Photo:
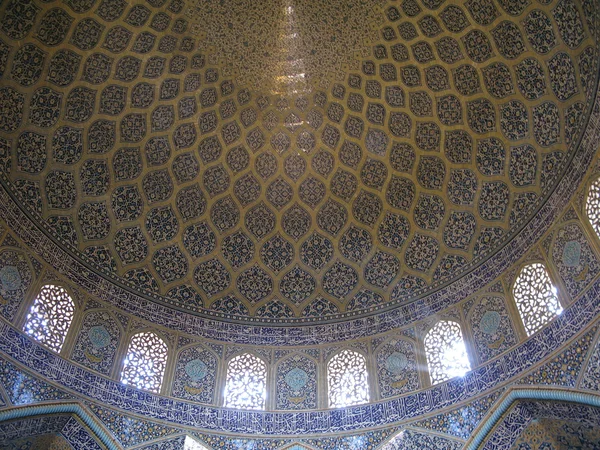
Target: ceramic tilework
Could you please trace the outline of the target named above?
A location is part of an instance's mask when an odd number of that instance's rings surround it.
[[[419,381],[414,343],[408,340],[399,338],[390,340],[378,348],[376,355],[378,383],[381,397],[385,398],[413,391],[419,388]]]
[[[577,341],[576,345],[570,347],[551,361],[547,363],[541,368],[521,379],[519,383],[526,384],[533,384],[546,385],[548,384],[575,387],[578,377],[581,372],[584,361],[595,334],[595,330],[592,330]]]
[[[66,427],[70,419],[69,415],[60,415],[35,418],[29,418],[0,424],[0,442],[7,444],[7,448],[12,450],[23,449],[29,450],[30,449],[40,448],[33,445],[49,444],[49,448],[53,448],[56,450],[62,449],[52,441],[64,441],[64,438],[58,434],[62,429]],[[71,448],[67,445],[64,449]],[[51,445],[56,445],[55,447],[51,447]]]
[[[5,442],[12,439],[13,443],[8,443],[14,445],[18,442],[18,437],[40,435],[39,439],[35,441],[35,445],[48,445],[49,450],[87,449],[94,450],[100,450],[104,448],[99,445],[90,431],[72,416],[66,415],[56,415],[34,418],[27,418],[3,423],[0,427],[0,442]],[[7,447],[22,450],[19,446],[11,447]],[[32,450],[36,448],[43,448],[34,446],[33,445]],[[43,438],[48,435],[53,435],[50,437]]]
[[[276,388],[275,392],[277,409],[291,410],[304,409],[313,409],[317,407],[317,364],[311,359],[305,356],[299,354],[295,354],[286,358],[277,365],[276,374]]]
[[[26,450],[40,448],[44,448],[50,450],[69,450],[72,448],[67,440],[59,434],[48,434],[37,437],[23,438],[4,443],[7,450]]]
[[[465,407],[434,416],[425,420],[412,423],[411,426],[417,427],[448,434],[458,438],[467,439],[494,405],[500,394],[497,392],[488,396],[475,400]]]
[[[20,194],[22,206],[41,214],[63,246],[70,246],[99,273],[109,270],[135,292],[210,317],[233,317],[226,303],[201,304],[167,295],[179,280],[208,295],[251,291],[237,270],[252,262],[264,271],[262,295],[281,284],[296,254],[300,269],[309,274],[316,289],[303,289],[301,299],[285,295],[267,308],[237,308],[239,322],[253,315],[264,323],[316,322],[325,317],[345,320],[347,311],[366,313],[369,308],[358,308],[355,286],[391,287],[399,271],[399,261],[424,274],[420,295],[479,267],[483,260],[455,254],[477,238],[477,257],[501,247],[546,201],[575,148],[540,153],[534,143],[554,150],[565,140],[574,143],[582,130],[560,125],[562,101],[572,123],[574,114],[585,114],[593,93],[598,54],[576,6],[565,0],[554,8],[544,5],[532,11],[510,5],[501,9],[482,1],[438,9],[437,2],[412,0],[400,9],[381,0],[353,4],[342,2],[283,8],[268,3],[235,5],[251,26],[227,19],[223,7],[208,8],[199,0],[171,9],[158,2],[128,8],[120,2],[101,2],[93,18],[80,16],[94,5],[53,7],[29,0],[19,13],[5,5],[4,35],[24,42],[18,50],[3,41],[0,47],[0,74],[12,84],[2,88],[0,139],[15,155],[15,161],[3,160],[8,184]],[[351,219],[364,225],[377,253],[369,255],[369,267],[344,256],[350,276],[334,287],[325,267]],[[246,236],[220,267],[205,265],[215,261],[216,246],[208,242],[177,246],[185,222],[201,219],[210,234],[221,234],[224,243]],[[420,228],[443,230],[443,236],[424,236],[408,228],[409,218]],[[319,287],[337,298],[340,304],[323,305]],[[485,231],[487,220],[497,221],[504,234]],[[511,149],[497,137],[478,139],[491,130],[511,141]],[[282,231],[294,241],[271,241],[273,231]],[[219,283],[198,273],[220,269]],[[317,231],[327,235],[326,241],[305,243]],[[384,247],[398,249],[398,261],[386,256]],[[264,29],[279,31],[279,39],[265,38]],[[590,29],[595,28],[596,15],[584,15]],[[250,304],[265,299],[241,295]],[[287,42],[296,31],[305,39]],[[469,29],[470,19],[486,29]],[[426,218],[430,202],[438,212]],[[441,256],[442,239],[451,254]],[[417,291],[410,291],[403,300],[415,299]],[[459,131],[446,129],[459,124],[466,125]],[[198,146],[198,156],[187,149]]]
[[[87,281],[85,283],[83,279],[81,279],[81,274],[80,274],[76,276],[73,276],[74,279],[79,280],[85,284],[83,285],[89,286],[87,287],[91,287],[94,285],[90,285]],[[418,305],[417,303],[417,305],[413,305],[410,309],[403,308],[404,312],[409,314],[408,315],[410,316],[410,311],[419,311],[414,309],[414,307]],[[387,322],[394,317],[394,314],[389,314],[385,317],[387,317],[386,322]],[[112,296],[109,298],[106,299],[110,299],[115,300],[120,297],[117,297]],[[400,322],[396,322],[397,324],[402,323],[402,322],[407,319],[403,318]],[[349,332],[349,328],[343,333],[345,333]],[[95,290],[96,293],[100,294],[101,292]],[[143,310],[139,312],[143,315]],[[382,329],[380,325],[379,327],[380,331]],[[326,336],[328,336],[327,333]]]
[[[0,381],[12,405],[22,405],[42,402],[52,400],[61,400],[73,398],[73,397],[37,378],[20,371],[12,364],[1,359],[0,364],[2,370],[0,373]]]
[[[200,346],[195,346],[181,351],[178,356],[172,390],[172,396],[210,404],[213,402],[216,385],[215,383],[217,366],[218,362],[213,353]]]
[[[185,448],[184,446],[185,436],[180,436],[173,439],[168,439],[147,445],[138,448],[141,450],[181,450]]]
[[[89,406],[91,410],[102,422],[106,426],[121,445],[127,447],[145,442],[151,440],[177,433],[177,429],[161,425],[157,423],[134,418],[114,411],[98,405],[90,404]]]
[[[555,264],[569,294],[573,297],[577,296],[591,281],[597,274],[600,270],[600,262],[591,247],[580,225],[571,222],[558,230],[552,249],[552,259]]]
[[[526,450],[535,450],[546,449],[551,450],[565,448],[593,448],[600,440],[600,433],[591,426],[578,424],[577,422],[560,420],[546,419],[532,422],[523,431],[511,448]]]
[[[328,450],[341,449],[345,450],[364,449],[369,450],[379,448],[377,447],[397,430],[394,428],[384,430],[372,431],[351,436],[330,437],[319,439],[307,439],[302,442],[309,446],[314,447],[320,450]]]
[[[292,442],[290,439],[271,439],[267,440],[257,439],[255,440],[247,437],[239,438],[227,437],[209,434],[197,434],[198,438],[212,448],[217,449],[231,450],[249,448],[259,450],[274,450],[279,449]]]
[[[559,422],[563,421],[576,422],[576,427],[581,427],[582,432],[592,428],[597,428],[600,421],[600,414],[597,408],[589,406],[568,403],[539,401],[519,401],[512,407],[482,446],[486,450],[498,450],[511,449],[530,424],[543,422],[547,420]]]
[[[0,311],[2,315],[8,319],[12,319],[16,311],[23,300],[34,278],[32,271],[24,254],[20,252],[6,249],[0,252]]]
[[[182,34],[190,25],[174,1],[164,8],[159,0],[134,6],[125,14],[126,4],[102,1],[94,16],[69,20],[72,14],[92,9],[94,1],[69,1],[52,15],[47,7],[22,0],[11,0],[10,5],[22,2],[22,16],[16,19],[11,11],[0,21],[0,28],[11,39],[25,40],[23,48],[5,53],[12,58],[10,78],[18,92],[3,91],[2,115],[12,121],[0,121],[2,133],[8,133],[16,156],[7,178],[23,195],[26,208],[42,213],[50,226],[59,230],[39,230],[17,209],[3,189],[0,215],[10,222],[24,243],[76,284],[128,312],[178,331],[243,344],[294,345],[337,343],[348,339],[375,335],[422,319],[466,298],[483,280],[487,283],[517,260],[547,228],[580,179],[591,153],[585,153],[585,146],[595,141],[593,117],[583,142],[583,151],[575,154],[570,172],[563,178],[552,197],[540,197],[536,183],[544,160],[540,156],[513,158],[519,152],[532,155],[528,146],[535,140],[541,145],[554,145],[562,131],[550,125],[556,123],[551,102],[533,107],[530,102],[540,95],[525,76],[536,77],[534,68],[522,76],[516,87],[510,73],[494,63],[497,60],[520,58],[529,43],[539,54],[525,53],[549,71],[545,93],[571,105],[581,104],[587,81],[578,82],[574,73],[586,71],[582,41],[589,38],[575,3],[563,0],[547,13],[525,12],[525,2],[499,1],[499,7],[481,0],[470,1],[456,8],[452,16],[440,7],[439,18],[458,35],[454,48],[451,37],[435,48],[420,37],[408,45],[383,43],[354,56],[355,62],[341,69],[340,80],[330,92],[320,85],[310,98],[286,99],[252,94],[240,88],[245,82],[226,64],[217,61],[214,54],[172,55],[176,48],[185,53],[197,44]],[[192,304],[187,299],[158,297],[150,292],[141,293],[141,288],[161,293],[172,287],[164,285],[198,271],[173,271],[160,257],[174,252],[149,250],[153,243],[172,240],[184,230],[179,221],[203,216],[218,241],[234,234],[238,224],[246,225],[245,202],[257,201],[257,192],[270,190],[267,199],[275,224],[285,214],[297,192],[302,205],[315,220],[310,225],[334,240],[312,252],[325,262],[319,272],[306,268],[321,285],[335,260],[356,277],[342,287],[332,282],[326,284],[339,300],[339,307],[325,309],[333,315],[350,310],[345,307],[367,277],[351,258],[333,253],[351,219],[363,223],[375,247],[368,259],[373,261],[380,244],[400,249],[402,261],[423,272],[422,287],[407,292],[422,293],[441,265],[451,267],[443,276],[433,277],[438,286],[451,279],[455,282],[415,302],[375,316],[359,317],[361,308],[354,308],[356,320],[305,327],[242,326],[172,311],[169,304],[201,312],[205,317],[224,317],[231,312],[226,302],[213,302],[213,313],[202,310],[202,301]],[[52,379],[113,406],[127,405],[134,412],[197,427],[199,416],[209,427],[240,426],[232,432],[266,431],[267,435],[296,427],[308,434],[309,430],[353,430],[432,410],[492,387],[540,361],[590,321],[596,311],[595,287],[537,336],[493,360],[463,379],[418,394],[347,410],[285,414],[231,412],[164,399],[121,386],[75,366],[72,367],[27,341],[3,324],[2,350]],[[466,259],[455,266],[430,251],[428,264],[419,263],[419,253],[432,247],[415,248],[415,230],[407,230],[405,237],[373,232],[384,215],[382,205],[412,216],[425,188],[445,197],[445,179],[456,174],[454,165],[464,157],[449,148],[444,149],[448,159],[405,153],[411,161],[400,165],[414,180],[412,199],[407,205],[392,202],[398,192],[397,176],[390,177],[387,190],[373,164],[366,165],[365,157],[383,162],[391,144],[381,129],[387,126],[394,137],[415,136],[414,147],[419,151],[439,150],[446,142],[435,122],[411,123],[393,108],[409,108],[412,113],[438,115],[436,119],[445,124],[464,121],[468,136],[475,141],[479,132],[494,130],[516,141],[505,156],[473,168],[472,177],[455,177],[455,187],[440,217],[450,217],[453,204],[461,204],[478,216],[477,219],[503,220],[512,226],[520,224],[530,210],[540,214],[517,236],[507,230],[506,239],[512,239],[504,248],[499,247],[503,234],[487,234],[489,244],[484,252],[484,229],[477,223],[475,236],[480,250],[473,261],[474,270],[459,281],[451,278],[468,264]],[[144,243],[134,262],[140,267],[127,268],[125,289],[81,263],[91,255],[72,260],[60,246],[76,246],[78,239],[106,239],[112,252],[110,236],[124,227],[120,223],[137,221]],[[112,203],[81,202],[81,192],[71,182],[83,169],[89,154],[104,154],[117,180],[133,185],[141,200],[121,216]],[[340,162],[348,169],[349,179],[359,179],[371,190],[354,189],[351,182],[342,185],[358,197],[353,206],[344,198],[344,190],[334,192],[326,174],[335,169],[318,171],[304,179],[298,165],[282,164],[295,143],[309,154],[317,140],[337,155],[340,145],[347,150]],[[444,31],[434,17],[422,17],[422,4],[428,12],[440,6],[436,0],[408,1],[387,10],[372,31],[394,41],[397,31],[405,41],[420,35],[416,27],[404,19],[419,16],[414,22],[428,39]],[[146,140],[170,133],[176,151],[197,145],[197,124],[189,122],[175,125],[175,116],[184,121],[196,107],[187,101],[200,84],[182,75],[188,62],[203,85],[198,97],[203,109],[198,125],[203,134],[199,155],[207,169],[183,174],[164,146],[147,159],[159,142]],[[257,264],[266,266],[281,274],[265,271],[274,290],[288,271],[305,238],[302,229],[285,224],[279,247],[286,249],[290,260],[269,256],[269,247]],[[239,183],[233,164],[221,165],[219,156],[245,141],[252,153],[263,152],[266,146],[276,150],[256,171],[255,183]],[[54,154],[47,153],[54,138],[59,142],[68,130],[61,128],[52,135],[45,128],[52,128],[63,109],[65,119],[82,127],[81,133],[74,133],[72,153],[55,155],[65,165],[59,172],[48,163]],[[73,25],[70,41],[77,52],[94,48],[98,61],[92,55],[80,59],[78,53],[59,53],[50,47],[67,39],[63,28],[35,27],[37,39],[28,35],[40,17]],[[477,98],[457,100],[454,117],[445,105],[457,97],[445,94],[443,99],[415,89],[444,90],[450,76],[463,97],[477,93]],[[388,50],[395,62],[411,60],[412,71],[399,74],[408,89],[406,94],[389,95],[390,82],[396,84],[395,66],[386,60]],[[468,75],[469,63],[450,73],[442,67],[420,69],[438,56],[449,65],[461,59],[484,62],[486,68]],[[248,263],[232,254],[221,263],[232,282],[217,290],[236,289],[238,269]],[[109,78],[113,72],[118,85],[132,88],[131,107],[152,109],[159,98],[162,104],[145,118],[141,111],[125,111],[127,99]],[[207,194],[198,201],[183,201],[180,194],[196,180]],[[37,85],[48,64],[71,65],[75,69],[58,71],[48,77],[51,88]],[[285,304],[289,311],[284,319],[280,314],[265,314],[260,320],[270,323],[296,320],[299,310]],[[148,79],[156,77],[157,92],[132,86],[141,72]],[[170,167],[178,186],[150,182]],[[142,208],[142,202],[174,200],[171,210]],[[247,227],[262,249],[263,239],[272,243],[268,222],[262,227],[267,231],[254,233]],[[526,19],[515,25],[496,18],[505,12]],[[547,371],[557,382],[571,384],[551,363]],[[156,42],[150,33],[136,35],[147,20],[152,33],[166,33]],[[494,29],[490,33],[474,29],[463,33],[469,21]],[[82,62],[86,86],[79,86],[73,74]],[[505,100],[500,108],[486,98],[513,95],[520,100]],[[426,436],[416,443],[440,446],[443,438]],[[115,186],[98,183],[98,189],[120,198]],[[479,265],[483,254],[493,248],[501,249],[491,260]],[[142,62],[139,55],[153,50],[156,43],[160,55]],[[351,153],[352,139],[365,139],[365,148]],[[104,118],[91,123],[97,98]],[[38,100],[52,95],[58,106],[46,107]],[[421,228],[440,226],[437,219],[421,221]],[[399,274],[385,266],[377,271],[393,278]],[[584,16],[594,30],[595,8]],[[253,314],[263,309],[239,307],[243,315]],[[578,50],[557,49],[547,56],[546,53],[560,43]],[[575,244],[569,244],[568,263],[577,253]],[[113,27],[109,22],[122,17],[126,26]],[[17,101],[19,96],[31,100],[29,110]],[[214,260],[214,248],[206,247],[207,260]],[[56,235],[63,240],[59,245],[43,233]],[[485,179],[490,176],[504,177],[507,183]],[[43,354],[47,368],[32,356]],[[522,111],[521,121],[507,111]],[[576,366],[579,357],[563,355]],[[523,215],[508,215],[507,210],[521,210]],[[497,321],[489,317],[484,321],[487,328]],[[353,103],[343,101],[347,94],[354,94]],[[343,446],[362,445],[360,438]],[[17,138],[15,132],[23,124],[24,131]],[[551,175],[543,183],[555,186]],[[593,280],[585,279],[577,293]],[[315,313],[304,323],[318,321]],[[476,186],[485,194],[475,198]],[[327,197],[330,186],[336,202]],[[36,133],[28,129],[28,123],[36,125]],[[187,247],[177,253],[187,258]],[[192,290],[199,284],[190,276]],[[419,434],[407,429],[405,437]],[[86,389],[92,381],[98,388]],[[372,191],[386,193],[379,198]],[[111,207],[117,220],[106,209]]]
[[[594,391],[600,391],[600,346],[597,341],[592,351],[584,371],[579,385],[582,389],[586,389]]]
[[[461,379],[457,379],[428,389],[425,394],[417,392],[379,404],[358,406],[347,409],[300,413],[269,413],[234,411],[188,404],[165,398],[160,400],[152,394],[136,390],[67,364],[55,365],[61,360],[30,340],[19,335],[3,324],[0,328],[3,338],[0,343],[3,352],[13,354],[28,364],[42,376],[48,376],[52,370],[54,380],[59,375],[60,383],[89,397],[114,406],[126,406],[131,411],[138,411],[148,417],[193,426],[201,425],[208,429],[226,427],[237,433],[251,432],[256,425],[262,434],[276,428],[278,433],[294,432],[300,433],[308,427],[325,427],[332,432],[348,429],[344,423],[349,423],[354,431],[363,424],[370,427],[375,421],[383,425],[417,416],[432,409],[448,407],[460,399],[467,399],[475,393],[481,392],[515,376],[556,349],[578,329],[595,316],[597,305],[596,288],[592,288],[557,319],[526,342],[489,363],[474,370]],[[581,347],[581,342],[576,342],[568,352],[576,353]],[[557,363],[557,372],[547,371],[548,376],[562,377]],[[35,353],[44,355],[43,361],[27,356]],[[32,350],[15,353],[10,349],[17,349],[23,346]],[[69,373],[63,377],[57,369],[62,365]],[[274,423],[263,421],[272,416]],[[96,387],[89,388],[88,382]],[[150,410],[148,404],[154,405]]]
[[[408,449],[413,450],[422,449],[431,450],[443,448],[450,450],[457,450],[463,447],[463,443],[459,441],[455,441],[441,436],[437,436],[429,435],[420,431],[407,429],[401,431],[390,441],[380,448],[383,450],[393,450]]]
[[[153,433],[158,433],[152,436],[152,438],[156,438],[164,435],[164,427],[158,427],[145,421],[134,420],[126,419],[127,424],[131,425],[129,429],[136,436],[131,439],[146,439],[151,438],[147,434],[151,428]],[[123,420],[123,416],[102,408],[92,406],[92,408],[109,426],[119,427],[115,424]],[[481,403],[474,403],[469,410],[471,415],[475,414],[474,418],[483,412],[493,401],[494,395]],[[315,445],[318,448],[346,448],[338,443],[331,446],[328,442],[334,442],[329,438],[324,438],[318,440],[307,442],[307,444]],[[457,424],[448,419],[443,422],[448,424],[448,432],[452,433],[452,430],[459,434],[464,433],[457,425],[460,421],[458,417],[464,417],[466,416],[458,411],[457,412]],[[371,448],[370,446],[366,447],[360,447],[360,442],[372,442],[371,438],[366,441],[359,436],[351,438],[341,438],[347,440],[345,445],[349,445],[348,448],[356,448],[357,442],[360,448]],[[256,448],[263,448],[262,445],[266,448],[278,448],[277,441],[267,440],[256,441],[246,440],[246,442],[251,442],[255,445],[260,445]],[[421,436],[418,442],[423,444],[434,442],[443,442],[443,438],[439,437],[431,436],[421,433],[416,433]],[[229,438],[224,440],[215,436],[216,442],[225,442],[230,441],[222,448],[230,448],[226,445],[231,445],[231,448],[237,448],[236,446],[240,441],[239,439]],[[212,442],[204,434],[200,437],[207,442]],[[576,349],[580,348],[580,343],[576,342],[573,348]],[[418,426],[427,426],[427,423],[419,423]],[[451,443],[445,445],[453,445],[452,441],[448,441]],[[453,417],[451,413],[446,417]],[[439,423],[434,419],[432,423]],[[387,430],[388,434],[393,430]],[[279,444],[284,443],[280,439]],[[139,432],[141,436],[135,434]],[[353,442],[355,446],[350,445]],[[467,416],[471,417],[468,413]]]
[[[473,334],[473,338],[478,357],[481,361],[485,361],[501,353],[516,344],[517,340],[512,322],[506,307],[506,301],[503,297],[493,296],[486,296],[477,300],[471,309],[469,315],[470,328]]]
[[[82,325],[78,332],[78,338],[71,356],[72,360],[100,373],[108,375],[114,363],[116,353],[122,334],[121,329],[117,321],[108,311],[88,312],[84,317]]]

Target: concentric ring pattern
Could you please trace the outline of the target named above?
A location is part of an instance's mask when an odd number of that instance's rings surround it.
[[[214,2],[171,0],[69,0],[61,3],[9,0],[0,7],[0,166],[28,209],[48,225],[59,240],[105,275],[117,277],[140,293],[151,292],[188,311],[223,313],[239,319],[333,319],[349,312],[368,312],[382,305],[403,302],[457,279],[497,250],[538,210],[557,182],[576,145],[594,89],[598,55],[582,5],[573,1],[469,0],[460,4],[436,0],[314,2],[273,0],[237,3],[231,11]]]

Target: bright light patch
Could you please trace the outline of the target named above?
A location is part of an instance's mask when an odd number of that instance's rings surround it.
[[[73,300],[62,286],[46,285],[41,288],[40,292],[36,297],[31,307],[24,326],[24,332],[52,350],[60,352],[66,335],[71,323],[75,309]]]
[[[142,389],[154,392],[159,392],[161,387],[167,359],[168,349],[167,345],[154,333],[150,332],[143,332],[137,334],[132,337],[124,363],[123,369],[121,375],[121,382]]]
[[[266,364],[259,358],[251,354],[247,353],[235,357],[231,360],[228,367],[226,383],[224,394],[224,406],[243,409],[264,409],[266,397]]]
[[[556,288],[552,283],[545,267],[543,263],[532,263],[522,268],[521,272],[515,281],[513,289],[513,295],[527,334],[532,335],[555,317],[563,312],[563,310],[558,299],[558,292]]]
[[[440,321],[428,332],[425,338],[425,348],[432,385],[458,376],[462,376],[471,369],[463,339],[461,329],[459,324],[453,321]]]
[[[343,407],[366,403],[369,401],[366,361],[363,355],[350,350],[343,350],[331,359],[327,367],[329,395],[329,405],[334,408],[339,407]]]

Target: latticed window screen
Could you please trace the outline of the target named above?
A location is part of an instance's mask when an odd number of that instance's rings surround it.
[[[590,185],[588,192],[588,196],[586,204],[586,213],[589,220],[597,236],[600,238],[600,178]]]
[[[142,332],[132,336],[124,363],[121,375],[121,381],[125,384],[131,385],[139,388],[154,392],[159,392],[160,390],[166,366],[168,352],[168,348],[162,339],[152,332]]]
[[[267,372],[266,365],[261,359],[251,354],[247,353],[235,357],[229,362],[224,395],[224,406],[243,409],[264,409],[266,398],[266,376]]]
[[[427,334],[424,341],[426,355],[432,384],[439,383],[454,377],[463,375],[470,370],[470,365],[460,325],[457,322],[444,320],[437,323]]]
[[[357,352],[349,350],[343,350],[332,358],[327,367],[328,391],[330,407],[342,407],[365,403],[369,402],[368,383],[368,378],[366,360],[364,356]]]
[[[557,297],[557,290],[553,285],[544,264],[540,263],[535,263],[524,266],[514,283],[513,294],[516,304],[527,334],[531,335],[541,328],[556,316],[562,312],[562,308]]]
[[[56,352],[60,352],[66,335],[74,315],[75,306],[73,301],[67,292],[63,287],[49,284],[42,287],[39,293],[34,300],[26,320],[24,331],[35,339]]]

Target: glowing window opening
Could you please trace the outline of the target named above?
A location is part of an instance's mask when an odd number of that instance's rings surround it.
[[[558,299],[557,290],[552,283],[544,264],[540,263],[532,263],[522,268],[514,284],[513,291],[513,296],[528,337],[536,332],[558,315],[562,313],[563,310]]]
[[[593,182],[590,186],[588,191],[588,195],[585,207],[587,217],[595,232],[600,239],[600,178]]]
[[[26,319],[24,327],[24,332],[53,351],[60,352],[74,315],[75,309],[74,302],[67,292],[63,287],[49,284],[42,287],[39,293],[35,298]]]
[[[369,401],[368,382],[368,376],[365,356],[357,352],[349,350],[343,350],[332,358],[329,362],[327,368],[329,404],[332,408],[344,407],[366,403]]]
[[[142,332],[132,336],[121,374],[121,382],[142,389],[157,393],[160,391],[166,366],[168,352],[168,348],[162,339],[152,332]]]
[[[440,321],[426,334],[424,342],[426,355],[432,384],[439,383],[455,377],[463,376],[471,369],[460,325],[453,321]]]
[[[224,395],[224,406],[229,407],[243,409],[264,409],[266,400],[266,378],[267,370],[265,362],[250,353],[246,353],[235,357],[229,362]]]

